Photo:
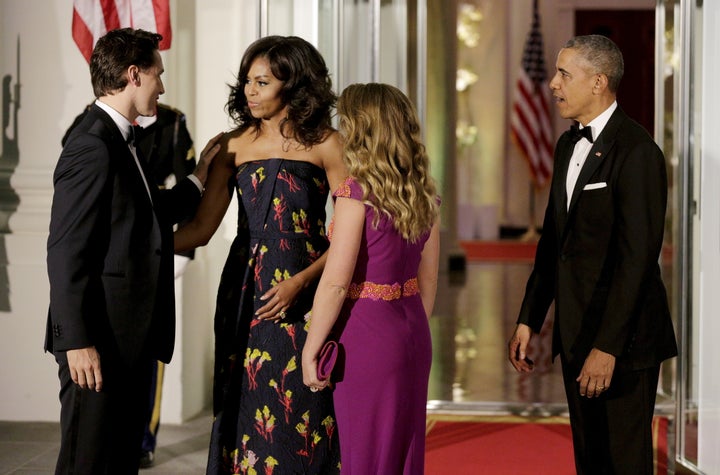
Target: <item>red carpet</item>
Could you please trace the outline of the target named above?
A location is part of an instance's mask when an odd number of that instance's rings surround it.
[[[426,475],[551,475],[575,475],[570,427],[567,418],[555,417],[533,420],[516,417],[488,417],[443,415],[431,414],[428,418],[426,445]],[[653,432],[656,450],[656,475],[667,475],[667,418],[656,417],[653,424]]]
[[[468,261],[504,261],[527,262],[533,262],[534,260],[537,242],[525,242],[517,240],[499,240],[497,241],[460,241],[460,246],[465,252]]]
[[[459,242],[460,247],[464,250],[468,261],[483,261],[524,262],[533,263],[537,245],[537,239],[531,238],[526,239],[508,239],[489,241],[476,240],[464,241]],[[662,252],[662,257],[665,262],[672,262],[672,247],[669,245],[664,245]]]

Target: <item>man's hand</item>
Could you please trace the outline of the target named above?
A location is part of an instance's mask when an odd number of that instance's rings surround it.
[[[597,397],[609,388],[615,365],[615,356],[597,349],[593,348],[586,359],[579,376],[576,380],[579,384],[579,391],[581,396],[587,396],[588,398]]]
[[[94,390],[99,393],[102,389],[103,382],[101,370],[100,357],[95,347],[85,347],[87,348],[68,350],[66,354],[71,377],[74,383],[78,384],[81,388]]]
[[[225,132],[221,132],[211,139],[208,142],[201,153],[197,164],[193,172],[193,173],[200,181],[204,185],[207,179],[209,167],[213,159],[217,154],[221,147],[219,141]]]
[[[508,344],[508,356],[511,363],[518,372],[532,372],[534,368],[534,364],[527,356],[526,351],[533,333],[531,328],[527,325],[523,324],[518,324],[515,331]]]

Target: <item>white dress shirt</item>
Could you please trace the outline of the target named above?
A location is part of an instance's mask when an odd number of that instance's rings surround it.
[[[569,210],[570,203],[575,186],[580,173],[593,144],[583,136],[575,145],[566,176],[567,209]],[[617,107],[617,103],[615,100],[608,108],[585,126],[591,128],[593,140],[597,139]],[[580,129],[585,128],[580,124]]]
[[[124,116],[108,105],[96,99],[95,104],[109,114],[118,127],[122,134],[128,145],[130,151],[133,156],[149,197],[152,203],[152,197],[147,180],[137,155],[136,149],[132,141],[128,141],[128,137],[132,134],[132,125]]]

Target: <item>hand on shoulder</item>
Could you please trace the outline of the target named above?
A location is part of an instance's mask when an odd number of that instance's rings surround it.
[[[207,179],[209,167],[215,157],[221,149],[222,139],[225,132],[221,132],[209,140],[201,153],[196,167],[193,173],[204,185]]]

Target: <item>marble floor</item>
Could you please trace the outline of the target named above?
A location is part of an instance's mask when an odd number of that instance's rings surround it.
[[[434,349],[428,404],[428,412],[458,412],[530,416],[534,417],[563,414],[566,410],[559,366],[550,362],[550,332],[547,326],[533,341],[531,357],[536,363],[536,371],[530,375],[517,374],[506,359],[507,340],[513,329],[531,264],[526,260],[469,262],[464,272],[454,272],[442,275],[434,314],[430,320]],[[0,474],[46,475],[52,473],[59,443],[59,427],[52,423],[21,423],[0,421]],[[159,435],[155,466],[140,473],[181,475],[204,473],[210,426],[210,413],[206,412],[181,425],[162,425]],[[671,387],[673,368],[664,368],[658,400],[658,411],[671,415],[674,407],[671,398],[664,395],[663,386]]]

